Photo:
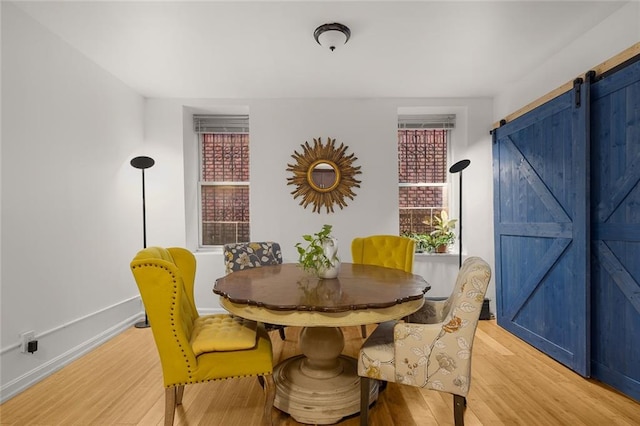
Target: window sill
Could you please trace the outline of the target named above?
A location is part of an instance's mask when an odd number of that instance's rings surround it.
[[[202,253],[219,254],[223,254],[223,247],[221,246],[214,246],[212,247],[200,247],[195,250],[195,253]]]
[[[458,257],[459,253],[456,251],[449,251],[445,253],[425,252],[416,252],[415,255],[417,257]]]

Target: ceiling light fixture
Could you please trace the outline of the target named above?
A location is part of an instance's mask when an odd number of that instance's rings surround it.
[[[318,44],[324,47],[328,47],[332,52],[338,47],[344,45],[349,40],[351,33],[348,27],[339,23],[331,23],[329,24],[324,24],[318,27],[314,32],[314,37]]]

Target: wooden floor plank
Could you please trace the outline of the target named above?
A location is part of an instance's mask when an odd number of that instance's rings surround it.
[[[466,426],[534,425],[561,426],[639,425],[640,403],[596,381],[583,378],[502,329],[493,321],[480,321],[473,350],[472,379],[465,419]],[[131,328],[115,338],[0,406],[0,424],[4,426],[41,425],[122,425],[163,426],[164,406],[164,391],[161,366],[150,329]],[[176,411],[175,425],[249,426],[258,425],[261,419],[264,394],[255,377],[187,385],[182,405]],[[370,411],[370,426],[453,425],[452,395],[392,383],[388,385]],[[284,342],[276,331],[271,333],[275,363],[299,353],[298,343],[300,328],[288,326]],[[344,327],[345,355],[356,356],[362,341],[359,327]],[[297,426],[301,424],[274,408],[273,419],[277,426]],[[339,422],[340,426],[359,426],[359,416],[353,416]],[[376,326],[370,326],[367,331],[369,336]]]

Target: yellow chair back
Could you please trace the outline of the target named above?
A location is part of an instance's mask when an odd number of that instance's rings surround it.
[[[131,263],[131,269],[138,285],[161,361],[165,386],[184,382],[189,375],[189,367],[198,365],[190,343],[194,322],[199,316],[193,300],[193,278],[195,274],[195,260],[189,251],[181,248],[170,248],[150,247],[139,252]]]
[[[373,236],[353,238],[351,247],[353,263],[374,265],[403,270],[406,272],[412,273],[415,248],[415,241],[410,238],[392,235],[373,235]]]

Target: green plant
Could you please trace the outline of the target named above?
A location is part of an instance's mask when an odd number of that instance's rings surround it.
[[[323,243],[332,239],[331,235],[332,225],[325,224],[319,232],[311,235],[302,235],[303,239],[309,244],[304,248],[301,242],[295,245],[299,255],[298,261],[304,270],[310,272],[317,273],[319,269],[331,267],[334,261],[338,260],[336,256],[330,259],[325,255]]]
[[[452,231],[455,227],[457,219],[449,219],[447,212],[443,209],[439,215],[434,216],[434,221],[433,225],[434,229],[430,234],[432,238],[432,244],[436,249],[441,246],[447,246],[451,244],[455,241],[455,233]]]
[[[430,234],[420,233],[406,233],[405,236],[415,241],[415,251],[419,253],[427,251],[431,251],[433,247],[432,242],[433,238]]]

